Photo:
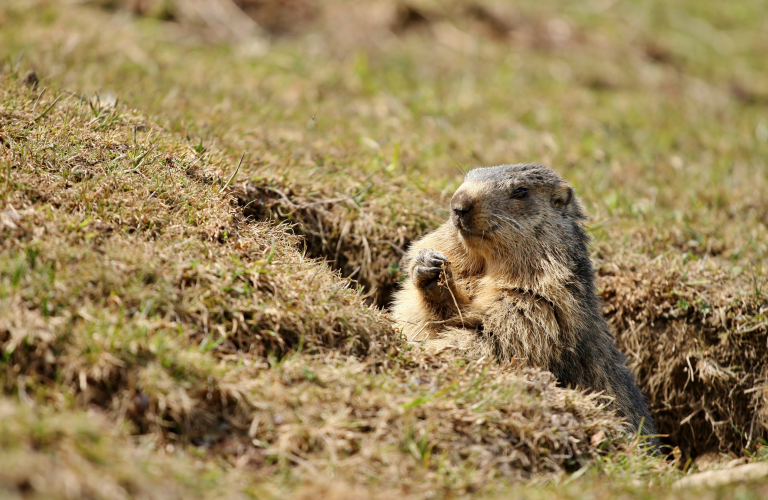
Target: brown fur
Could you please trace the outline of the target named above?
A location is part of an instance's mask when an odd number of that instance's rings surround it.
[[[478,169],[469,172],[464,183],[452,197],[450,220],[412,245],[408,253],[408,278],[396,295],[393,312],[409,341],[423,341],[430,347],[456,346],[474,355],[495,357],[502,362],[515,357],[535,366],[552,371],[561,383],[605,392],[614,397],[616,410],[626,417],[636,431],[644,421],[643,434],[655,434],[655,429],[644,399],[600,312],[600,302],[594,291],[594,277],[588,253],[588,238],[582,226],[585,216],[572,188],[549,168],[539,165],[522,164]]]

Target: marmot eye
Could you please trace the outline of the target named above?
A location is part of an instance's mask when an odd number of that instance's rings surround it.
[[[527,194],[527,189],[525,188],[519,187],[514,190],[511,196],[514,199],[520,199],[524,198]]]

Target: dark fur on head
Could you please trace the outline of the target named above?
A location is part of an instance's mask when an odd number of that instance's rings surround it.
[[[562,385],[588,388],[615,397],[615,409],[637,430],[643,421],[643,434],[655,434],[656,430],[645,400],[601,313],[601,303],[595,292],[594,275],[588,249],[589,239],[583,227],[585,215],[573,188],[551,169],[538,164],[519,164],[476,169],[469,172],[452,199],[450,220],[412,245],[409,251],[409,279],[395,297],[394,314],[410,341],[423,341],[435,347],[454,345],[478,355],[491,355],[503,362],[515,357],[553,372]]]

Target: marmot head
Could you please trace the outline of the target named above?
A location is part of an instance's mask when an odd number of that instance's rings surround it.
[[[524,259],[528,263],[545,254],[569,254],[569,240],[585,240],[581,223],[585,217],[572,187],[550,168],[535,164],[517,164],[475,169],[467,174],[464,182],[455,193],[451,200],[451,221],[463,245],[469,254],[475,254],[487,261]]]

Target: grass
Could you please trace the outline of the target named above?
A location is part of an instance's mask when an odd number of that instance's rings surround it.
[[[55,101],[28,90],[17,78],[4,80],[3,115],[4,160],[12,166],[3,193],[3,259],[0,268],[0,300],[4,313],[2,327],[3,385],[8,396],[39,411],[55,410],[66,417],[82,408],[95,408],[127,434],[139,436],[150,446],[196,457],[201,466],[252,471],[254,488],[266,485],[279,489],[329,475],[353,484],[393,489],[422,476],[425,482],[407,487],[417,496],[436,488],[444,492],[476,490],[493,479],[505,483],[534,476],[559,477],[570,467],[586,466],[607,453],[643,454],[639,447],[621,436],[621,425],[596,398],[555,386],[550,374],[496,366],[488,360],[470,360],[448,353],[441,357],[422,356],[403,344],[383,312],[365,305],[362,294],[323,263],[305,257],[286,227],[245,219],[214,174],[196,165],[197,150],[163,136],[139,116],[127,111],[102,122],[102,115],[78,98],[63,100],[42,119],[36,121],[37,103],[50,108]],[[32,479],[23,476],[8,486],[23,493]],[[122,461],[109,462],[108,474],[120,475]],[[223,495],[230,480],[223,479],[210,488]],[[51,486],[31,486],[43,495]],[[35,442],[21,443],[35,450]]]
[[[236,490],[224,482],[225,475],[217,468],[190,457],[165,458],[146,445],[137,445],[102,415],[80,411],[62,412],[44,408],[31,408],[25,404],[3,398],[1,406],[0,441],[3,447],[2,461],[3,467],[0,492],[6,498],[169,498],[203,497],[207,495],[234,494]]]
[[[242,45],[211,41],[206,30],[79,5],[40,0],[0,6],[0,57],[4,59],[0,108],[0,379],[3,384],[5,474],[0,481],[10,496],[115,497],[113,486],[129,496],[305,496],[436,497],[521,495],[540,498],[673,496],[672,481],[705,465],[691,459],[708,453],[764,459],[765,393],[766,300],[768,123],[764,116],[768,42],[760,1],[727,8],[715,2],[621,4],[525,2],[507,10],[488,4],[413,2],[425,22],[409,26],[391,10],[329,3],[293,36],[274,35],[267,53],[255,56]],[[675,463],[645,457],[595,400],[552,386],[542,374],[486,365],[453,353],[430,359],[402,344],[383,311],[367,307],[366,301],[384,305],[399,276],[399,248],[442,221],[445,202],[468,167],[533,160],[553,166],[574,184],[588,208],[605,311],[651,399],[656,418],[682,452]],[[712,498],[762,498],[765,482],[701,493]],[[331,266],[357,279],[363,288],[355,291]],[[35,89],[21,82],[30,68],[40,80]],[[51,459],[53,473],[43,481],[37,468]],[[282,224],[259,221],[266,214]]]

